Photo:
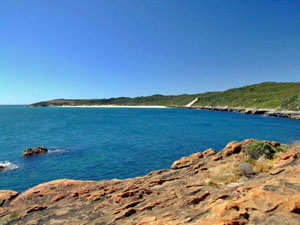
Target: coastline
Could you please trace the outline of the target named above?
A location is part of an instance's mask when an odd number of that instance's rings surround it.
[[[275,117],[279,117],[295,119],[300,119],[300,111],[277,110],[273,109],[261,109],[251,108],[231,107],[224,107],[218,106],[214,107],[208,106],[193,106],[189,107],[181,107],[184,108],[199,109],[203,110],[216,111],[235,112],[245,114],[261,115],[266,116]]]
[[[72,106],[64,105],[62,106],[47,106],[50,107],[55,107],[72,108],[170,108],[166,106],[140,106],[142,105],[138,106],[130,106],[114,105],[84,105]]]
[[[283,220],[290,224],[297,224],[300,218],[300,196],[298,192],[300,179],[296,172],[300,170],[300,142],[286,148],[281,144],[275,141],[260,141],[274,148],[284,148],[275,154],[273,159],[256,160],[249,164],[243,150],[252,143],[258,141],[253,139],[247,139],[240,142],[234,141],[229,143],[219,153],[210,148],[204,151],[195,153],[175,161],[170,168],[153,171],[144,176],[125,179],[118,179],[94,181],[62,179],[40,184],[20,193],[10,190],[0,190],[0,224],[36,224],[36,220],[43,224],[80,224],[88,222],[92,224],[136,224],[143,225],[154,224],[158,225],[165,224],[219,224],[262,224],[267,221],[273,224],[280,224]],[[250,166],[249,171],[244,169],[245,165]],[[250,205],[255,210],[248,210]]]
[[[300,119],[300,111],[279,110],[273,109],[267,109],[247,108],[239,107],[217,106],[214,107],[210,106],[164,106],[150,105],[152,106],[138,105],[134,106],[130,105],[79,105],[64,105],[60,106],[54,105],[49,105],[47,106],[42,106],[45,107],[70,108],[180,108],[200,110],[218,111],[231,112],[246,114],[260,115],[274,117],[278,117],[294,119]],[[40,106],[27,106],[30,107],[42,107]]]

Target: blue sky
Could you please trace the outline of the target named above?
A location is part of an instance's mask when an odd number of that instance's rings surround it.
[[[24,104],[57,98],[103,98],[123,96],[140,96],[156,94],[171,94],[194,93],[226,89],[266,81],[300,81],[300,1],[277,0],[267,1],[233,1],[153,0],[149,1],[131,0],[126,1],[122,0],[0,0],[0,104]]]

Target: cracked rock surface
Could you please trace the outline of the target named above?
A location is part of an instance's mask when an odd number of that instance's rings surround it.
[[[171,169],[166,169],[152,172],[145,176],[122,180],[84,181],[63,179],[41,184],[19,194],[13,191],[5,190],[0,190],[0,224],[137,224],[142,225],[151,224],[157,225],[180,224],[207,224],[211,225],[268,224],[300,224],[300,144],[295,144],[286,152],[281,152],[273,159],[268,162],[268,166],[259,164],[255,165],[260,169],[254,176],[248,177],[239,174],[237,165],[245,161],[245,154],[241,149],[255,140],[246,140],[242,142],[231,142],[220,152],[210,149],[201,153],[196,153],[178,160],[173,164]],[[269,142],[275,146],[281,145],[276,142]]]

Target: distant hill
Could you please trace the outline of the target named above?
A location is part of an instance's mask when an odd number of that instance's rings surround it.
[[[131,106],[140,105],[145,106],[149,105],[166,106],[184,106],[196,98],[199,100],[193,106],[213,106],[211,107],[221,106],[266,109],[296,110],[300,110],[300,82],[279,83],[273,82],[267,82],[263,83],[236,88],[221,92],[210,92],[190,95],[186,94],[180,95],[171,95],[167,96],[163,95],[155,95],[143,97],[137,97],[133,98],[125,97],[102,99],[89,99],[85,100],[81,99],[59,99],[35,103],[29,106],[37,107],[58,106],[98,105],[126,105]]]

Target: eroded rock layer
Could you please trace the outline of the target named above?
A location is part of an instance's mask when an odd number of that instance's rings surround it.
[[[231,142],[219,153],[212,149],[186,157],[174,162],[171,169],[154,171],[143,177],[121,180],[87,181],[65,180],[57,180],[39,185],[19,194],[13,191],[0,191],[0,224],[141,224],[159,224],[163,225],[172,224],[205,224],[214,225],[265,224],[300,224],[300,165],[299,160],[300,144],[296,144],[287,151],[278,153],[274,159],[270,160],[252,162],[254,175],[248,177],[243,175],[239,170],[243,170],[242,163],[246,163],[243,148],[255,140],[246,140],[242,142]],[[276,142],[266,142],[271,145],[277,147],[281,144]]]

